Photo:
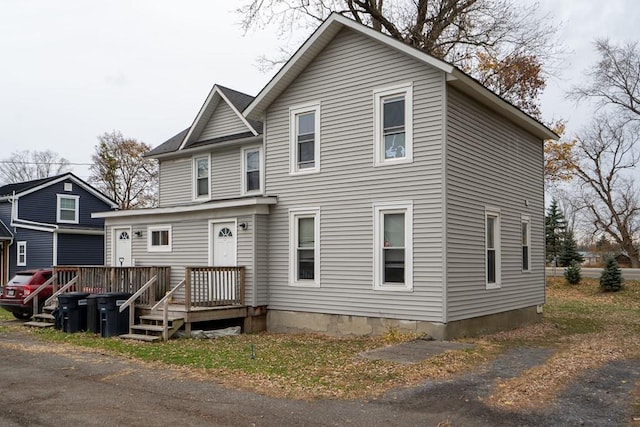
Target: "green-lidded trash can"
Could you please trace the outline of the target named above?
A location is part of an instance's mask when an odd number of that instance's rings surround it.
[[[86,330],[93,333],[100,333],[100,313],[98,307],[98,294],[92,294],[86,297],[87,305]]]
[[[62,331],[72,333],[86,330],[87,324],[86,325],[87,316],[86,312],[87,308],[86,298],[90,293],[78,292],[71,292],[69,293],[61,293],[58,297]]]
[[[109,337],[116,336],[128,333],[129,329],[129,307],[122,312],[119,311],[120,306],[133,295],[131,293],[117,292],[112,293],[98,294],[97,297],[100,320],[100,333],[102,337]]]

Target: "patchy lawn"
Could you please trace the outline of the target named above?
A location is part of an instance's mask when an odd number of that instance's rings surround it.
[[[515,407],[514,401],[531,407],[548,403],[574,376],[607,362],[624,358],[640,358],[640,282],[626,282],[624,291],[614,294],[598,293],[597,281],[585,279],[582,284],[570,287],[560,278],[551,278],[549,282],[544,323],[512,331],[464,341],[476,344],[472,350],[451,351],[412,365],[364,359],[357,355],[361,352],[391,344],[408,341],[417,337],[392,331],[381,337],[334,338],[316,335],[280,335],[267,333],[220,338],[215,340],[175,339],[165,343],[146,344],[112,338],[102,339],[88,333],[68,334],[53,330],[26,330],[15,322],[4,322],[7,328],[66,346],[81,346],[138,359],[150,363],[160,363],[178,367],[187,375],[273,396],[308,399],[319,398],[358,398],[375,397],[394,387],[415,385],[430,379],[441,379],[478,369],[506,349],[515,346],[539,346],[553,348],[556,353],[544,364],[533,368],[519,376],[495,385],[495,391],[487,403],[500,407]],[[0,310],[0,320],[12,318],[6,316]]]

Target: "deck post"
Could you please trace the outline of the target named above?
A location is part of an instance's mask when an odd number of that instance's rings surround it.
[[[190,311],[191,303],[191,276],[192,270],[190,267],[186,267],[185,270],[185,303],[187,311]]]

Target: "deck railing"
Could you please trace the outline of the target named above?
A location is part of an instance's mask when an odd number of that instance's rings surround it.
[[[185,267],[185,305],[188,307],[208,307],[238,305],[244,305],[245,283],[245,267]]]
[[[170,267],[166,266],[132,267],[90,266],[55,266],[54,271],[57,285],[53,288],[66,284],[75,277],[78,278],[74,286],[67,291],[97,293],[120,292],[135,293],[143,287],[153,276],[158,276],[155,285],[150,287],[137,299],[137,303],[143,305],[152,305],[167,292],[170,286]]]

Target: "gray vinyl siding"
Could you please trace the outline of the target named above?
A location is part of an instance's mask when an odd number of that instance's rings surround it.
[[[211,171],[212,173],[212,178],[211,182],[213,199],[222,199],[241,196],[241,182],[242,178],[241,171],[241,150],[238,146],[233,148],[213,152],[211,157],[212,165]]]
[[[179,205],[193,201],[193,192],[192,183],[193,179],[192,170],[192,157],[182,157],[182,158],[162,160],[159,164],[159,206],[162,207],[174,205]]]
[[[197,141],[205,141],[219,137],[237,134],[245,132],[249,130],[244,123],[225,101],[220,101],[216,107],[203,131]]]
[[[255,242],[255,278],[254,282],[256,287],[256,305],[268,305],[268,285],[269,263],[268,219],[268,215],[255,215],[255,232],[254,236]]]
[[[327,47],[268,109],[266,124],[266,194],[278,195],[278,203],[269,214],[269,308],[273,309],[432,321],[441,321],[443,316],[442,299],[443,264],[442,149],[444,74],[399,52],[346,29],[341,31]],[[413,231],[413,292],[373,291],[373,202],[412,201],[414,214]],[[374,167],[374,125],[373,90],[413,81],[413,140],[414,162],[409,164]],[[289,246],[289,209],[320,207],[320,288],[295,287],[288,284]],[[289,175],[289,108],[315,102],[321,103],[320,123],[321,143],[320,151],[321,173],[304,175]]]
[[[447,320],[452,321],[540,304],[544,303],[544,233],[543,228],[544,208],[543,185],[543,146],[542,142],[455,89],[448,88],[447,166]],[[487,290],[485,282],[485,206],[500,209],[501,235],[501,289]],[[521,215],[529,215],[531,219],[531,272],[521,272]]]

